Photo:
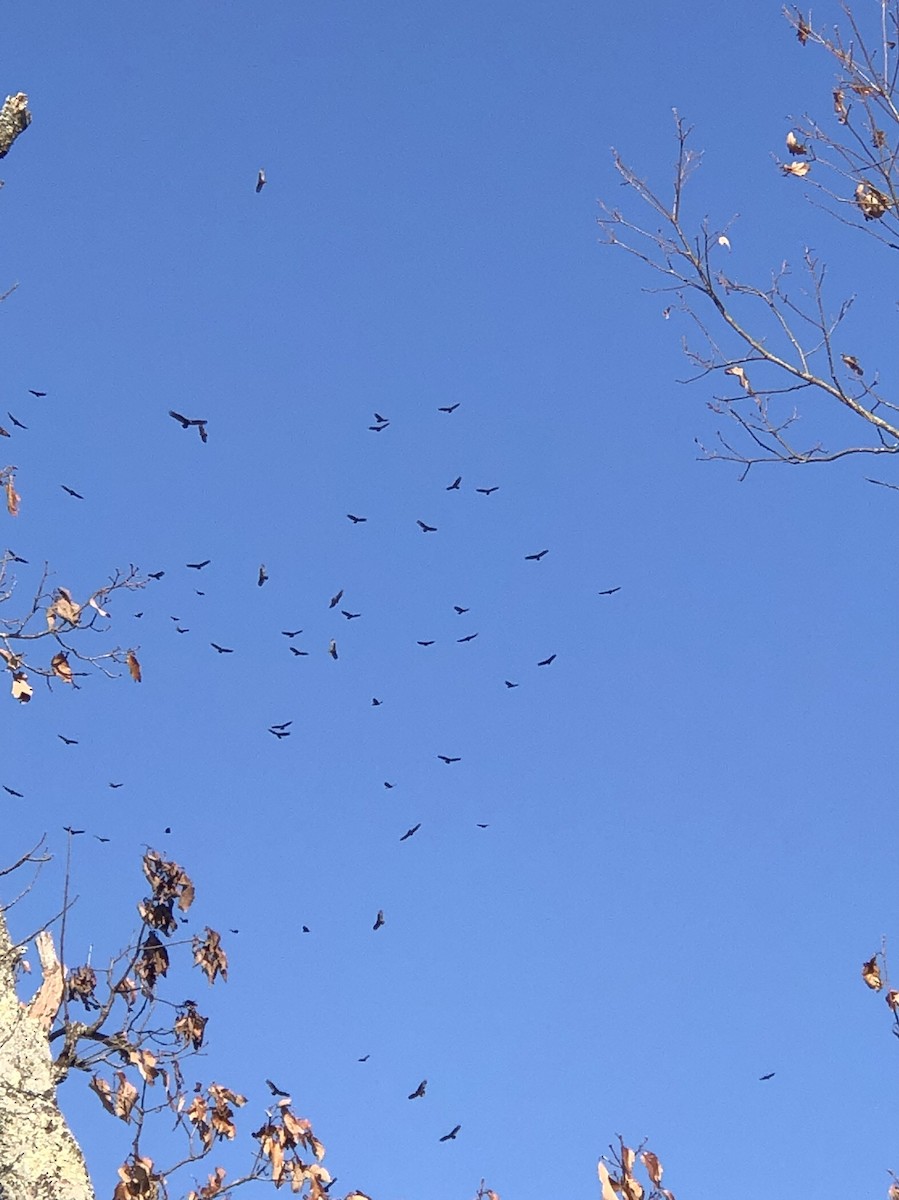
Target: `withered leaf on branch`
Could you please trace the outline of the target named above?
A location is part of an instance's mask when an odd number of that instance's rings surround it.
[[[129,1052],[129,1061],[136,1066],[143,1080],[150,1085],[154,1084],[160,1072],[156,1065],[157,1061],[157,1056],[147,1049],[134,1049]]]
[[[839,122],[845,124],[848,118],[848,111],[845,104],[845,95],[842,88],[836,88],[833,92],[834,111]]]
[[[176,900],[182,912],[186,912],[193,903],[195,892],[193,882],[181,866],[174,861],[164,860],[156,850],[149,850],[142,861],[143,870],[153,892],[153,899],[159,901]]]
[[[801,45],[805,45],[812,30],[810,25],[808,24],[803,16],[799,13],[797,25],[797,37]]]
[[[640,1156],[642,1162],[653,1185],[657,1187],[660,1184],[663,1172],[663,1168],[657,1156],[652,1151],[643,1151]]]
[[[744,390],[750,393],[752,390],[747,375],[742,367],[736,365],[725,368],[724,374],[733,376],[737,379]]]
[[[33,694],[33,690],[27,679],[27,674],[23,671],[18,671],[13,674],[11,693],[13,697],[23,703],[29,702]]]
[[[785,174],[800,177],[804,177],[810,172],[811,164],[804,161],[802,162],[793,162],[781,164],[781,169]]]
[[[135,965],[135,972],[138,976],[147,990],[152,991],[159,977],[167,974],[169,963],[169,957],[166,949],[155,933],[149,933],[141,946],[141,954]]]
[[[857,359],[855,356],[845,354],[841,354],[841,358],[844,364],[852,371],[859,376],[863,376],[864,372]]]
[[[600,1160],[598,1164],[598,1175],[601,1185],[601,1200],[618,1200],[615,1189],[613,1186],[612,1179],[604,1162]]]
[[[79,1000],[88,1009],[100,1007],[94,997],[97,981],[96,973],[88,964],[74,969],[70,972],[66,982],[68,999],[73,1000]]]
[[[207,1184],[200,1188],[199,1192],[193,1190],[188,1193],[187,1200],[211,1200],[220,1193],[226,1174],[225,1168],[217,1167],[214,1173],[209,1175]]]
[[[13,469],[9,468],[5,473],[4,485],[6,493],[8,513],[12,516],[17,516],[19,513],[19,507],[21,499],[15,488],[15,481]]]
[[[113,1200],[156,1200],[159,1195],[159,1186],[160,1178],[153,1170],[153,1161],[145,1157],[135,1157],[132,1162],[123,1164],[118,1170],[120,1181],[113,1192]]]
[[[868,182],[864,181],[858,184],[855,191],[855,199],[866,220],[881,219],[892,206],[892,199]]]
[[[138,1097],[137,1089],[128,1079],[123,1071],[116,1071],[116,1077],[118,1084],[114,1091],[108,1082],[99,1076],[94,1076],[89,1086],[97,1094],[105,1108],[113,1115],[128,1123],[131,1117],[131,1113]]]
[[[867,986],[873,990],[881,990],[883,985],[879,967],[877,960],[877,954],[863,964],[861,973],[863,979]]]
[[[786,146],[790,154],[796,156],[804,155],[808,153],[807,147],[798,140],[794,132],[791,129],[786,136]]]
[[[202,939],[195,935],[192,945],[195,963],[204,971],[210,984],[214,983],[216,977],[219,973],[226,982],[227,978],[227,957],[221,946],[221,939],[219,934],[207,926],[205,931],[206,937]]]
[[[183,1013],[175,1020],[174,1029],[175,1034],[185,1045],[189,1045],[197,1051],[202,1045],[208,1018],[201,1015],[193,1005],[188,1005]]]
[[[73,674],[65,653],[60,651],[55,654],[51,660],[51,667],[55,675],[67,683],[73,684]]]
[[[899,991],[895,990],[891,990],[886,993],[885,998],[886,1002],[891,1009],[896,1012],[899,1012]]]
[[[140,683],[142,680],[141,666],[136,656],[132,650],[128,650],[126,657],[126,663],[133,681]]]

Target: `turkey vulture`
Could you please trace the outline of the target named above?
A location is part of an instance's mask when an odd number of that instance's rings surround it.
[[[440,1142],[445,1142],[456,1139],[457,1135],[461,1129],[461,1125],[457,1124],[450,1132],[439,1139]]]
[[[210,646],[220,654],[230,654],[234,652],[233,649],[224,647],[217,644],[211,641]]]
[[[418,823],[406,831],[399,840],[402,842],[412,837],[421,827],[421,823]]]
[[[447,764],[455,763],[461,761],[461,757],[451,757],[443,755],[436,755],[440,760]]]
[[[269,577],[264,564],[260,564],[257,580],[257,584],[260,588],[269,578]]]
[[[22,423],[10,412],[8,412],[8,416],[14,426],[27,431],[28,427]]]
[[[200,570],[204,568],[210,564],[212,560],[202,560],[204,561],[193,563],[187,563],[186,566],[191,569]]]
[[[545,549],[540,552],[534,554],[526,555],[525,558],[526,561],[538,561],[542,559],[549,551]]]
[[[385,924],[385,920],[383,910],[378,910],[375,922],[373,926],[373,930],[377,931],[379,929]]]
[[[446,487],[446,490],[460,490],[461,481],[463,477],[459,476],[452,483]]]
[[[258,195],[261,192],[267,181],[264,169],[260,168],[257,175],[257,179],[255,187],[255,191]]]
[[[453,404],[448,406],[442,406],[438,408],[438,411],[446,413],[452,413],[459,407],[461,402],[457,402]]]
[[[367,518],[349,513],[346,514],[348,519],[355,524],[367,522]]]
[[[480,634],[475,633],[473,634],[467,635],[456,640],[459,643],[465,643],[473,641]]]
[[[73,489],[65,485],[60,485],[65,492],[71,496],[80,500],[84,499],[83,495],[82,495]]]
[[[433,527],[428,525],[421,520],[417,520],[417,524],[424,533],[433,532],[437,531],[437,527]]]
[[[344,589],[340,589],[330,600],[329,603],[329,608],[333,609],[338,604],[342,597],[344,593]]]
[[[58,734],[58,738],[63,741],[67,745],[78,745],[79,743],[77,740],[69,738],[64,735]]]
[[[554,653],[547,658],[538,662],[537,666],[546,666],[550,665],[555,659],[558,656]]]
[[[41,391],[37,391],[32,389],[28,389],[30,394],[37,398],[41,398],[45,397],[48,393]]]
[[[497,485],[487,488],[477,488],[475,489],[477,493],[486,495],[488,496],[499,489],[499,485]]]
[[[615,587],[598,592],[598,595],[602,596],[611,595],[616,593],[621,590],[621,586]]]
[[[408,1095],[408,1099],[411,1100],[424,1097],[426,1091],[427,1079],[423,1079],[413,1092]]]

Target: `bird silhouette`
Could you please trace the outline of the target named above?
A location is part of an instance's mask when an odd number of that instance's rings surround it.
[[[112,789],[116,789],[120,788],[125,785],[121,782],[111,782],[107,785]]]
[[[329,648],[328,652],[332,658],[332,659],[337,660],[338,656],[336,641],[332,639],[329,644]]]
[[[27,431],[28,427],[22,423],[10,412],[8,412],[8,417],[15,427],[22,429]]]
[[[289,1097],[290,1093],[281,1089],[270,1079],[266,1079],[265,1081],[272,1094],[279,1097]]]
[[[457,1124],[450,1132],[439,1139],[440,1142],[446,1142],[450,1140],[455,1140],[461,1129],[461,1124]]]
[[[611,595],[616,593],[621,590],[621,586],[611,588],[598,592],[598,595],[603,596]]]
[[[180,634],[184,634],[190,631],[188,627],[180,627],[176,626],[176,632]]]
[[[260,168],[258,172],[255,188],[256,195],[261,192],[267,181],[264,169]]]
[[[443,762],[447,764],[455,763],[461,761],[461,757],[452,757],[438,754],[437,757]]]
[[[461,615],[470,611],[470,608],[464,608],[457,605],[453,605],[454,609],[457,614]]]
[[[363,1063],[367,1061],[370,1057],[370,1054],[366,1054],[366,1055],[357,1059],[358,1063]]]
[[[84,496],[66,485],[60,485],[62,489],[69,495],[80,500],[84,500]]]
[[[460,490],[461,481],[463,477],[459,476],[444,490]]]
[[[329,604],[329,608],[333,609],[338,604],[342,597],[344,593],[344,589],[341,589],[330,599]]]
[[[437,531],[437,527],[430,526],[421,520],[417,520],[417,524],[424,533],[433,532]]]
[[[408,1099],[411,1100],[424,1097],[426,1091],[427,1079],[423,1079],[414,1091],[408,1095]]]
[[[363,523],[367,521],[366,517],[355,515],[348,512],[347,517],[353,524]]]
[[[260,588],[269,578],[264,564],[261,563],[258,571],[257,584]]]
[[[382,423],[369,426],[370,431],[380,432],[384,430],[389,424],[389,420]]]
[[[476,826],[481,829],[485,829],[489,827],[489,824],[485,823],[476,823]]]
[[[383,910],[378,910],[375,922],[373,926],[373,930],[377,931],[379,929],[385,924],[385,920]]]
[[[406,831],[399,840],[402,842],[412,837],[421,827],[421,823],[418,823]]]
[[[210,564],[212,561],[207,559],[202,561],[198,562],[187,563],[186,566],[191,569],[200,570],[204,568]]]
[[[499,489],[499,485],[495,485],[487,488],[477,488],[475,489],[477,493],[482,494],[489,496],[490,495]]]
[[[3,790],[7,792],[10,795],[17,798],[24,798],[23,794],[3,784]]]
[[[538,666],[546,666],[551,665],[556,658],[558,656],[554,653],[547,658],[537,663]]]
[[[382,415],[377,412],[374,412],[373,415],[376,422],[384,425],[389,424],[389,419]]]
[[[273,728],[269,728],[269,732],[273,734],[276,738],[280,740],[287,737],[291,736],[291,731],[287,730],[277,730]]]
[[[396,786],[392,782],[384,781],[383,786],[387,789],[392,789]]]
[[[352,612],[345,610],[341,610],[341,614],[347,619],[350,620],[359,618],[363,614],[359,613]]]
[[[474,633],[457,639],[457,643],[466,643],[472,641],[480,635],[478,633]]]
[[[459,407],[461,402],[457,402],[453,404],[448,406],[442,406],[438,408],[438,411],[445,413],[452,413]]]
[[[542,559],[549,551],[545,549],[537,553],[526,555],[525,558],[526,561],[538,561]]]
[[[775,1076],[776,1072],[770,1072],[759,1077],[759,1081],[765,1081],[769,1080]]]
[[[504,682],[506,687],[511,689],[519,686],[519,683],[506,680]]]
[[[297,636],[303,632],[302,628],[294,631],[281,631],[282,635],[289,638],[293,638]]]
[[[208,419],[189,418],[174,410],[168,410],[168,415],[181,424],[183,429],[188,429],[191,427],[199,427],[208,424]]]
[[[63,828],[65,832],[66,832],[73,836],[74,836],[86,833],[84,829],[76,829],[69,826],[64,826]]]
[[[372,698],[371,702],[372,706],[382,706],[382,701],[377,698]]]
[[[41,398],[45,397],[48,393],[41,391],[37,391],[32,389],[28,389],[30,394],[37,398]]]
[[[270,729],[281,730],[287,729],[294,723],[292,719],[282,723],[273,724]]]
[[[230,654],[234,652],[233,649],[224,647],[217,644],[211,641],[210,646],[220,654]]]
[[[14,553],[14,552],[8,549],[6,553],[11,562],[28,565],[28,561]]]
[[[148,579],[159,580],[167,573],[163,570],[155,572],[148,574]]]
[[[67,746],[78,745],[79,743],[77,740],[69,738],[64,735],[58,734],[58,738],[64,742]]]
[[[289,648],[291,652],[295,656],[308,656],[309,652],[290,646]]]
[[[107,837],[94,834],[93,836],[98,842],[103,843],[108,843],[111,839]]]
[[[420,640],[416,642],[419,645],[425,647],[435,644],[435,640]]]

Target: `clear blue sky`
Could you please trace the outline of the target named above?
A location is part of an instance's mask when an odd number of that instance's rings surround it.
[[[792,112],[830,112],[831,63],[799,46],[774,3],[644,5],[284,1],[250,4],[6,6],[3,92],[27,91],[35,120],[0,167],[4,235],[0,287],[21,286],[2,306],[5,410],[26,424],[2,449],[17,471],[23,511],[2,536],[31,565],[17,569],[24,598],[45,561],[78,597],[130,562],[165,578],[115,602],[108,645],[137,647],[145,682],[91,680],[5,706],[4,797],[5,860],[45,832],[59,857],[12,927],[21,935],[59,907],[65,823],[112,838],[76,842],[67,957],[102,964],[133,931],[145,843],[182,862],[198,885],[190,928],[223,930],[232,979],[211,992],[199,976],[174,972],[170,999],[194,995],[211,1018],[201,1075],[245,1092],[244,1148],[276,1079],[326,1144],[337,1196],[356,1186],[378,1200],[468,1200],[483,1175],[505,1200],[597,1196],[596,1159],[617,1133],[651,1142],[679,1198],[749,1200],[772,1181],[800,1180],[806,1194],[853,1193],[883,1195],[895,1159],[896,1063],[885,1004],[862,986],[859,967],[895,929],[897,654],[883,622],[897,600],[895,493],[864,483],[871,461],[751,473],[696,461],[693,439],[714,433],[707,386],[682,387],[681,332],[634,263],[599,245],[596,198],[622,202],[610,146],[664,187],[672,176],[671,106],[693,122],[707,158],[693,189],[694,215],[733,225],[733,268],[760,283],[809,244],[830,264],[831,303],[860,291],[850,349],[894,384],[893,263],[810,207],[774,166]],[[61,1092],[103,1196],[130,1138],[75,1077]],[[170,408],[208,420],[208,445],[167,417]],[[810,412],[825,439],[845,424]],[[292,737],[277,742],[266,727],[291,719]],[[426,1076],[426,1098],[405,1097]]]

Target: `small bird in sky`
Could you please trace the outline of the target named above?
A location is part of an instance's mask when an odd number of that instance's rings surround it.
[[[289,1097],[290,1093],[281,1089],[270,1079],[266,1079],[265,1081],[272,1094],[279,1097]]]
[[[542,559],[549,551],[545,549],[537,553],[526,555],[525,558],[526,561],[538,561]]]
[[[769,1080],[775,1076],[776,1072],[770,1072],[759,1077],[759,1081],[765,1081]]]
[[[366,1054],[366,1055],[357,1059],[358,1063],[363,1063],[367,1061],[370,1057],[370,1054]]]
[[[425,647],[435,644],[435,640],[420,640],[416,642],[419,645]]]
[[[347,619],[350,620],[360,618],[362,614],[345,610],[341,610],[341,614]]]
[[[208,424],[208,419],[189,418],[174,410],[168,410],[168,415],[181,424],[183,429],[188,429],[192,427],[200,427]]]
[[[462,477],[458,476],[451,484],[446,487],[446,490],[460,490],[461,480],[462,482]]]
[[[379,929],[385,924],[385,920],[383,910],[378,910],[375,922],[373,926],[373,930],[377,931]]]
[[[383,786],[387,789],[392,789],[396,786],[392,782],[384,781]]]
[[[437,756],[443,763],[448,764],[455,763],[461,761],[461,757],[452,757],[438,754]]]
[[[457,402],[453,404],[448,406],[442,406],[438,408],[438,411],[445,413],[452,413],[459,407],[461,402]]]
[[[546,666],[551,665],[557,656],[554,652],[547,658],[538,662],[537,666]]]
[[[199,562],[195,562],[187,563],[186,566],[191,569],[200,570],[211,564],[211,560],[207,559]]]
[[[30,394],[37,398],[41,398],[45,397],[48,393],[41,391],[37,391],[32,389],[28,389]]]
[[[406,831],[399,840],[402,842],[412,837],[421,827],[421,823],[418,823]]]
[[[489,827],[489,823],[476,823],[476,826],[481,829],[485,829]]]
[[[258,572],[257,583],[259,587],[263,586],[265,582],[269,579],[269,577],[264,564],[260,564]]]
[[[437,527],[430,526],[421,520],[417,520],[416,523],[424,533],[433,532],[437,531]]]
[[[309,934],[311,931],[309,927],[305,925],[302,925],[302,933],[307,934]]]
[[[332,639],[329,644],[329,648],[328,652],[332,658],[332,659],[337,660],[338,658],[338,652],[337,648],[336,641]]]
[[[348,513],[347,517],[353,524],[363,523],[367,521],[367,517],[359,516],[354,514]]]
[[[98,842],[103,843],[108,843],[111,839],[107,837],[94,834],[93,836]]]
[[[457,643],[466,643],[472,641],[480,635],[478,633],[474,633],[457,639]]]
[[[291,731],[287,730],[277,730],[271,727],[268,731],[272,734],[279,740],[291,736]]]
[[[255,189],[256,194],[260,193],[266,184],[267,181],[265,171],[262,167],[258,171]]]
[[[440,1142],[446,1142],[450,1140],[455,1140],[461,1128],[461,1124],[457,1124],[450,1132],[439,1139]]]
[[[233,649],[224,647],[217,644],[212,641],[210,644],[212,648],[220,654],[230,654],[234,652]]]
[[[414,1091],[408,1095],[408,1099],[411,1100],[424,1097],[426,1091],[427,1079],[423,1079]]]
[[[107,785],[112,789],[116,789],[120,788],[125,785],[121,782],[111,782]]]
[[[514,682],[507,680],[504,681],[506,687],[510,689],[517,687],[520,685],[516,682]]]
[[[373,415],[376,422],[383,425],[389,424],[389,419],[382,415],[377,412],[374,412]]]
[[[84,500],[84,496],[66,485],[60,485],[62,489],[69,495],[80,500]]]
[[[74,836],[86,833],[84,829],[76,829],[69,826],[64,826],[63,828],[65,832],[66,832],[73,836]]]
[[[490,495],[499,489],[499,485],[495,485],[487,488],[477,488],[475,489],[477,493],[482,494],[489,496]]]
[[[309,656],[309,652],[290,646],[289,648],[291,652],[294,656]]]
[[[282,635],[291,639],[297,636],[303,632],[302,628],[294,631],[281,631]]]
[[[3,784],[3,790],[7,792],[10,795],[17,798],[24,798],[23,794]]]
[[[176,632],[180,634],[184,634],[190,631],[188,627],[180,627],[176,626]]]
[[[330,599],[329,604],[329,608],[334,609],[340,601],[344,593],[344,589],[341,589]]]
[[[598,595],[603,596],[611,595],[616,593],[621,590],[621,586],[611,588],[598,592]]]
[[[457,614],[461,615],[470,611],[470,608],[465,608],[457,605],[453,605],[454,609]]]
[[[10,412],[8,412],[8,417],[15,427],[28,431],[26,430],[29,428],[22,423]]]
[[[159,581],[165,574],[165,570],[155,572],[148,574],[148,579]]]
[[[380,432],[388,426],[390,422],[386,421],[382,423],[369,426],[370,431]]]
[[[69,738],[64,735],[58,734],[58,738],[63,741],[64,744],[69,745],[78,745],[79,743],[77,740]]]
[[[270,729],[281,730],[287,729],[294,723],[292,719],[282,723],[273,724]]]
[[[382,701],[377,698],[372,698],[371,702],[372,706],[382,706]]]

